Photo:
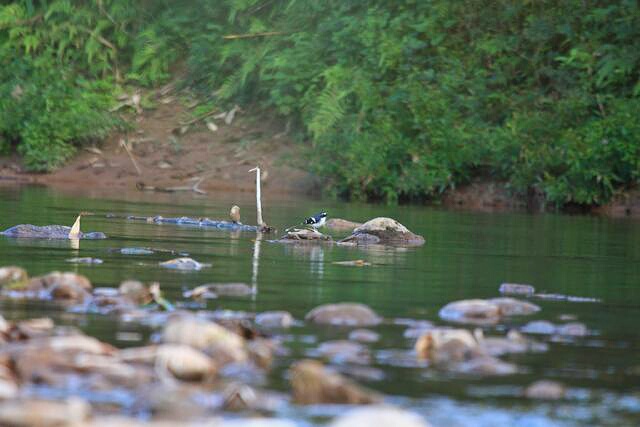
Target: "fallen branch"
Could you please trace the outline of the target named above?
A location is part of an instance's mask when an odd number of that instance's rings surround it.
[[[142,173],[136,161],[127,144],[124,139],[120,139],[120,144],[125,150],[134,166],[136,170],[138,175],[141,177]]]

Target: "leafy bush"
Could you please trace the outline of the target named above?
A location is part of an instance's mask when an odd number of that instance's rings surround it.
[[[67,89],[51,89],[49,102],[28,111],[82,111],[90,129],[103,129],[97,116],[85,113],[107,100],[89,82],[127,81],[152,86],[169,77],[177,61],[187,67],[186,84],[200,91],[207,102],[248,104],[275,111],[296,126],[307,146],[310,169],[325,179],[329,192],[345,196],[392,201],[435,197],[456,186],[477,178],[506,181],[515,193],[542,192],[551,203],[604,204],[617,190],[638,185],[640,69],[640,8],[635,0],[604,2],[595,0],[527,1],[370,0],[280,0],[162,1],[98,0],[87,2],[64,0],[37,4],[24,0],[0,7],[0,58],[25,57],[25,64],[41,62],[59,73],[56,79],[67,83]],[[55,164],[68,155],[68,142],[89,137],[68,113],[52,119],[47,114],[0,127],[2,133],[18,142],[21,151],[41,160],[56,157]],[[1,113],[21,110],[11,98],[4,98]],[[62,105],[76,99],[74,90],[81,90],[87,98],[72,105]],[[68,119],[70,130],[50,130],[63,122]],[[13,90],[16,82],[3,86],[5,95]]]

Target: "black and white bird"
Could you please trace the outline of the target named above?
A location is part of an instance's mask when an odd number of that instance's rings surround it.
[[[325,225],[327,216],[327,212],[322,212],[305,219],[303,223],[304,225],[308,225],[314,229],[317,229]]]

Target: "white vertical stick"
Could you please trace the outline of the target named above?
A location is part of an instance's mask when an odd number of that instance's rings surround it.
[[[261,172],[258,166],[250,170],[249,172],[256,171],[256,197],[257,219],[257,225],[261,228],[264,224],[262,216],[261,197]]]

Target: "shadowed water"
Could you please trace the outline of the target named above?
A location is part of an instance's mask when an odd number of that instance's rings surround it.
[[[264,216],[269,224],[281,230],[323,209],[333,216],[361,222],[377,216],[391,216],[428,241],[419,248],[379,250],[313,245],[298,246],[270,243],[267,236],[258,241],[252,232],[234,232],[125,220],[126,215],[226,219],[231,205],[240,205],[245,223],[255,223],[252,195],[131,194],[114,198],[74,197],[42,188],[0,189],[0,230],[20,223],[70,225],[81,210],[96,214],[83,218],[83,229],[105,232],[108,240],[81,241],[78,248],[69,241],[17,240],[0,236],[0,265],[16,265],[26,268],[32,276],[55,270],[81,272],[96,286],[116,286],[126,278],[160,282],[165,296],[180,305],[183,291],[208,282],[245,282],[255,288],[254,296],[209,300],[206,308],[250,311],[289,310],[298,320],[317,305],[329,302],[355,301],[365,303],[388,320],[376,329],[383,338],[371,346],[375,367],[379,369],[383,379],[364,381],[367,385],[390,396],[391,401],[420,412],[434,425],[544,425],[633,424],[640,421],[640,329],[636,325],[640,316],[640,222],[583,216],[453,212],[417,206],[392,207],[328,201],[270,198],[267,191]],[[447,375],[402,363],[414,341],[403,337],[403,319],[429,320],[439,324],[438,309],[456,299],[497,297],[501,282],[531,283],[537,291],[601,299],[599,303],[535,300],[543,309],[533,316],[511,318],[497,328],[501,332],[537,318],[561,324],[560,315],[573,315],[593,332],[589,337],[550,343],[548,353],[513,355],[502,359],[518,364],[522,372],[504,377],[476,377]],[[8,318],[50,316],[60,322],[80,326],[84,331],[121,347],[133,344],[122,338],[122,331],[139,331],[146,340],[147,329],[118,323],[109,317],[67,313],[50,303],[0,302],[1,313]],[[268,388],[289,391],[284,372],[291,361],[303,357],[322,340],[347,338],[349,329],[304,326],[292,328],[288,343],[290,355],[279,359],[268,379]],[[532,402],[518,397],[524,386],[540,378],[559,380],[569,387],[568,399],[558,403]],[[308,423],[320,421],[338,407],[307,408],[283,407],[281,415]],[[174,258],[181,252],[211,267],[195,272],[169,271],[158,266],[159,262]],[[65,260],[77,257],[95,257],[105,262],[98,265],[77,265]],[[158,249],[151,254],[132,255],[119,253],[125,246]],[[334,261],[364,259],[373,265],[361,268],[335,265]]]

